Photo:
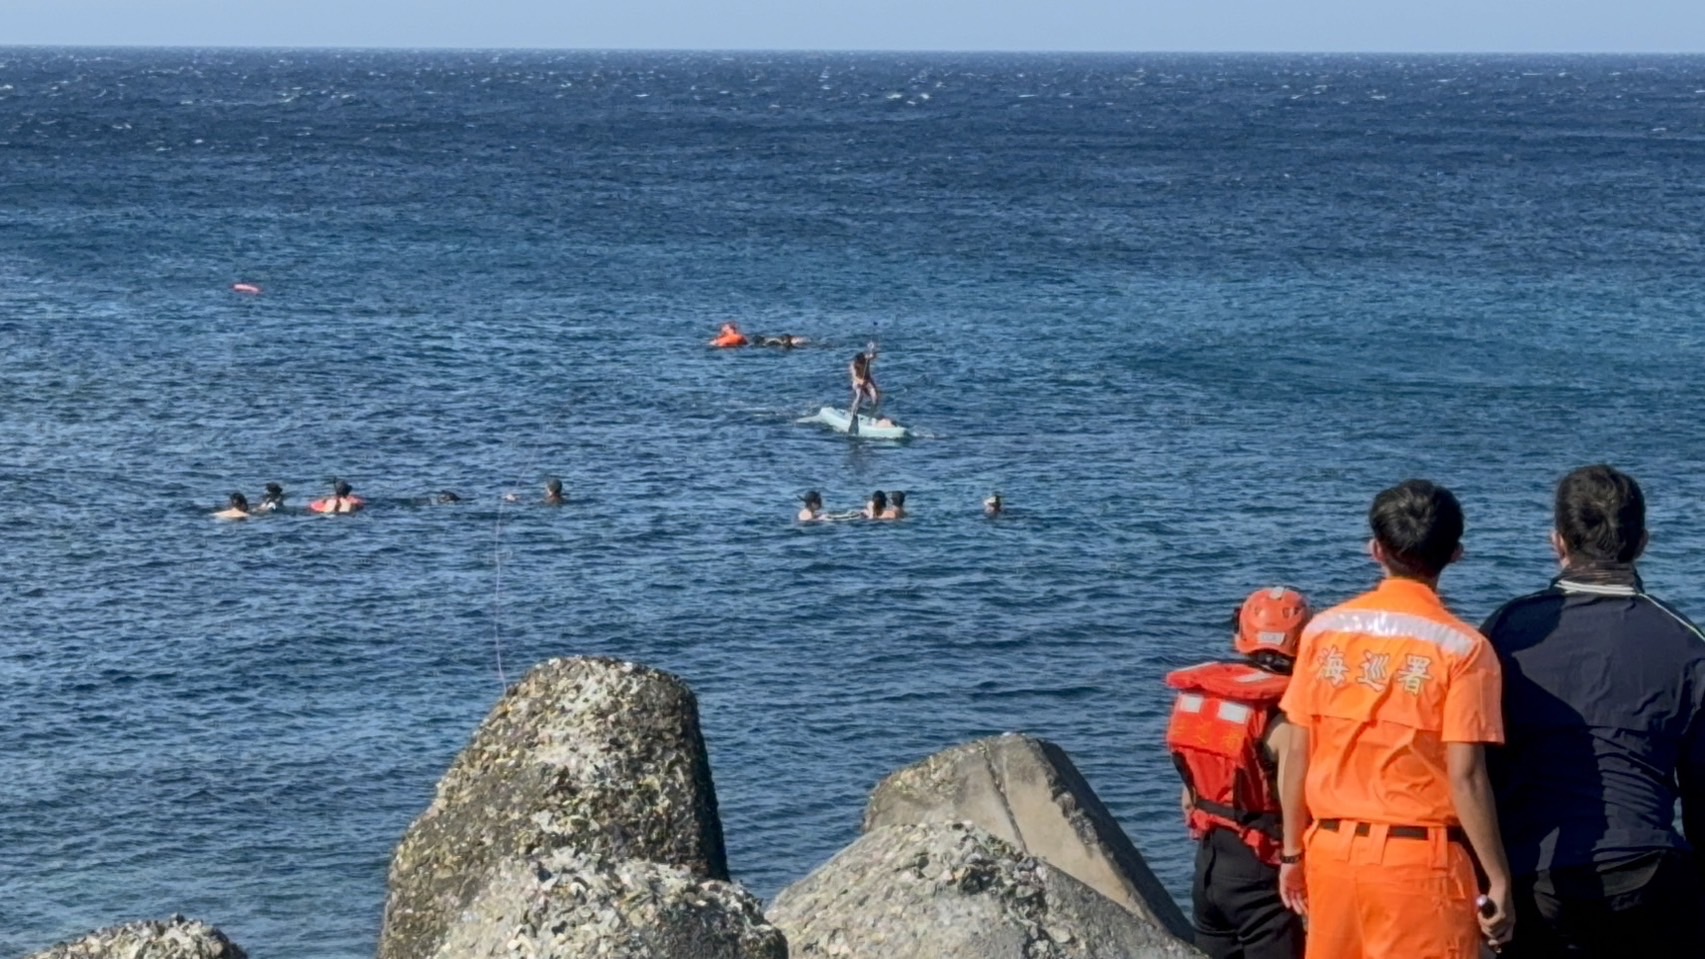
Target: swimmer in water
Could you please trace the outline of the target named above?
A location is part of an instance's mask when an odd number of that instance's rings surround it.
[[[227,508],[217,511],[212,514],[214,518],[222,520],[245,520],[252,516],[247,499],[241,492],[234,492],[230,494]]]
[[[733,322],[723,324],[718,336],[710,341],[710,345],[717,348],[738,347],[747,345],[748,340],[737,324]]]
[[[903,519],[908,515],[904,505],[906,498],[905,491],[895,490],[888,493],[888,501],[889,505],[882,518],[888,520],[896,520]]]
[[[849,418],[856,418],[859,409],[866,399],[870,400],[873,417],[881,402],[881,392],[874,378],[872,367],[877,355],[877,343],[871,342],[865,351],[855,355],[849,365],[849,372],[853,393],[853,400],[848,412]]]
[[[324,514],[338,514],[353,513],[362,509],[367,504],[364,499],[353,494],[352,487],[345,481],[339,480],[334,483],[333,495],[311,502],[309,508],[312,512]]]
[[[814,489],[805,493],[801,498],[803,505],[796,517],[798,522],[814,522],[826,519],[823,512],[823,503],[820,493]]]
[[[759,336],[756,341],[758,346],[776,347],[787,349],[792,349],[804,346],[809,342],[806,338],[790,334],[782,334],[777,336]]]
[[[888,507],[887,495],[882,491],[877,489],[872,495],[862,514],[863,518],[875,520],[885,519]]]
[[[269,513],[281,511],[284,507],[285,492],[282,486],[276,482],[268,482],[265,487],[265,492],[255,512],[260,513]]]
[[[1002,497],[999,491],[994,491],[983,503],[985,516],[992,518],[1001,515],[1004,509]]]
[[[448,505],[460,503],[462,500],[458,494],[450,490],[442,490],[433,497],[432,502],[437,505]]]
[[[547,481],[544,501],[545,505],[556,506],[563,505],[565,501],[562,490],[561,479],[553,477]]]

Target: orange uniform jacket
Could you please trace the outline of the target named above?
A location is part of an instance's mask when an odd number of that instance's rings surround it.
[[[1303,633],[1296,670],[1280,706],[1290,720],[1310,731],[1305,799],[1317,826],[1306,836],[1305,878],[1309,904],[1308,959],[1479,959],[1481,946],[1475,911],[1475,874],[1468,848],[1449,831],[1459,824],[1450,788],[1446,744],[1502,742],[1501,679],[1497,658],[1482,635],[1450,614],[1431,587],[1416,581],[1389,578],[1374,591],[1317,615]]]
[[[1445,743],[1502,743],[1501,676],[1495,653],[1475,629],[1453,616],[1431,588],[1413,580],[1388,579],[1376,589],[1314,617],[1303,635],[1295,674],[1280,705],[1289,720],[1311,731],[1306,797],[1312,818],[1431,826],[1457,824],[1446,767]]]

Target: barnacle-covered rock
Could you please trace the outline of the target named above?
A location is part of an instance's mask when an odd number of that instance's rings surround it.
[[[987,738],[945,750],[890,775],[871,794],[864,820],[864,829],[908,823],[969,821],[1031,855],[1075,877],[1106,897],[1185,940],[1192,937],[1192,927],[1173,898],[1149,868],[1146,861],[1063,750],[1052,742],[1017,734]]]
[[[703,878],[681,868],[641,860],[601,861],[565,849],[535,860],[507,862],[494,871],[490,883],[474,898],[431,959],[785,959],[789,956],[783,934],[764,919],[760,902],[736,884]]]
[[[139,922],[103,929],[78,940],[59,944],[28,959],[247,959],[244,951],[233,944],[217,929],[202,922],[175,915],[164,921]]]
[[[511,859],[527,860],[565,849],[612,861],[633,858],[681,867],[702,878],[727,880],[728,872],[715,794],[693,694],[680,679],[653,669],[608,658],[558,659],[539,665],[506,693],[441,780],[433,804],[409,829],[393,857],[379,959],[419,959],[432,954],[469,902],[488,883],[493,867]]]
[[[767,917],[786,934],[792,958],[829,957],[836,959],[1182,959],[1201,955],[1165,930],[1100,895],[1081,882],[968,823],[925,823],[874,828],[775,900]]]

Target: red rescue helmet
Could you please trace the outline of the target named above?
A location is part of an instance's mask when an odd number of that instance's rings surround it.
[[[1239,653],[1248,656],[1263,652],[1271,652],[1293,659],[1297,656],[1302,633],[1312,614],[1306,598],[1296,590],[1280,586],[1273,586],[1256,591],[1247,598],[1239,611],[1235,647]]]

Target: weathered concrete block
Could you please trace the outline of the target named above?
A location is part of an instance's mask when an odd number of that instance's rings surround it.
[[[613,861],[632,858],[681,867],[706,879],[728,879],[726,856],[708,759],[699,728],[695,697],[680,679],[650,668],[608,659],[559,659],[539,665],[505,694],[441,781],[432,805],[409,829],[394,855],[378,959],[420,959],[433,954],[450,927],[489,880],[491,868],[509,860],[528,860],[562,848]]]
[[[598,861],[572,851],[558,851],[534,861],[514,861],[501,865],[451,929],[432,959],[588,959],[788,959],[785,936],[763,918],[760,901],[735,884],[700,877],[682,868],[640,860]]]
[[[872,793],[864,819],[864,830],[906,823],[968,821],[1078,879],[1106,897],[1186,941],[1194,940],[1190,922],[1064,751],[1052,743],[1017,733],[956,746],[888,776]]]
[[[201,922],[175,915],[164,921],[139,922],[100,930],[76,941],[59,944],[28,959],[246,959],[246,953],[228,940],[218,929]]]
[[[876,827],[776,899],[767,916],[786,933],[792,959],[829,956],[838,959],[1182,959],[1201,955],[1169,933],[1101,895],[1070,876],[968,823],[929,824]]]

